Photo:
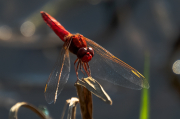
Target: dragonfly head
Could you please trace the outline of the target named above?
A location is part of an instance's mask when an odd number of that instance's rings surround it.
[[[77,53],[77,57],[83,61],[81,62],[89,62],[92,58],[94,55],[94,50],[90,47],[83,47],[79,49]]]

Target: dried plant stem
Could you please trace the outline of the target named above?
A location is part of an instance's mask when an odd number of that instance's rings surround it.
[[[76,119],[76,106],[74,106],[70,111],[69,109],[68,114],[67,119]]]
[[[65,112],[67,107],[67,104],[69,104],[68,115],[67,114],[67,119],[76,119],[76,109],[78,102],[79,104],[79,99],[77,97],[73,97],[70,99],[66,100],[66,101],[62,114],[61,119],[65,118],[64,117]]]
[[[67,106],[68,103],[66,99],[66,102],[64,106],[63,111],[61,115],[61,118],[59,119],[63,119],[64,117]]]
[[[82,119],[92,119],[92,95],[90,91],[89,91],[85,88],[79,85],[76,85],[77,92],[79,99],[80,106],[81,110],[81,113]]]
[[[20,107],[24,107],[28,108],[37,114],[40,118],[45,119],[47,118],[40,110],[33,106],[25,102],[18,102],[20,103],[16,103],[13,107],[11,107],[9,115],[9,119],[18,119],[17,115],[18,113],[18,111]]]

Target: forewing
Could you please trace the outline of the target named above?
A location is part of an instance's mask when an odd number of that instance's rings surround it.
[[[121,85],[119,86],[127,87],[132,89],[136,89],[138,90],[142,88],[149,88],[149,85],[147,81],[143,75],[138,72],[138,71],[127,64],[113,55],[108,51],[93,41],[89,39],[86,39],[87,43],[87,45],[93,48],[95,53],[94,56],[90,62],[89,61],[92,76],[97,77],[95,78],[106,80],[116,85]]]
[[[70,67],[70,62],[69,51],[68,49],[64,49],[64,47],[61,49],[60,56],[59,56],[54,68],[51,73],[46,84],[45,89],[45,97],[46,101],[50,104],[55,101],[58,95],[59,95],[67,81],[69,77]]]

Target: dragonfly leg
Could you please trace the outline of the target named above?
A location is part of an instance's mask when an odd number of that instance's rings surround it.
[[[81,71],[84,75],[85,77],[85,74],[83,70],[82,69],[82,60],[80,63],[80,69]]]
[[[79,80],[79,78],[78,78],[78,70],[80,69],[81,71],[85,75],[85,72],[86,72],[86,73],[88,76],[91,76],[91,71],[90,70],[89,64],[85,62],[82,62],[79,58],[76,59],[74,63],[74,68],[75,68],[76,76],[77,76],[77,80]],[[84,71],[81,69],[84,68]],[[76,66],[77,63],[77,66]],[[84,72],[84,71],[86,71]]]
[[[87,61],[86,65],[87,65],[90,76],[91,76],[91,72],[90,67]]]
[[[83,67],[87,75],[90,76],[88,71],[87,68],[86,63],[83,62]]]

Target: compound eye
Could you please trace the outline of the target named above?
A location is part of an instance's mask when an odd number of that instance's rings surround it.
[[[93,58],[94,54],[94,50],[90,47],[87,48],[87,52],[89,52],[92,56]]]
[[[82,58],[87,52],[87,48],[83,47],[79,49],[77,53],[77,57],[79,58]]]

